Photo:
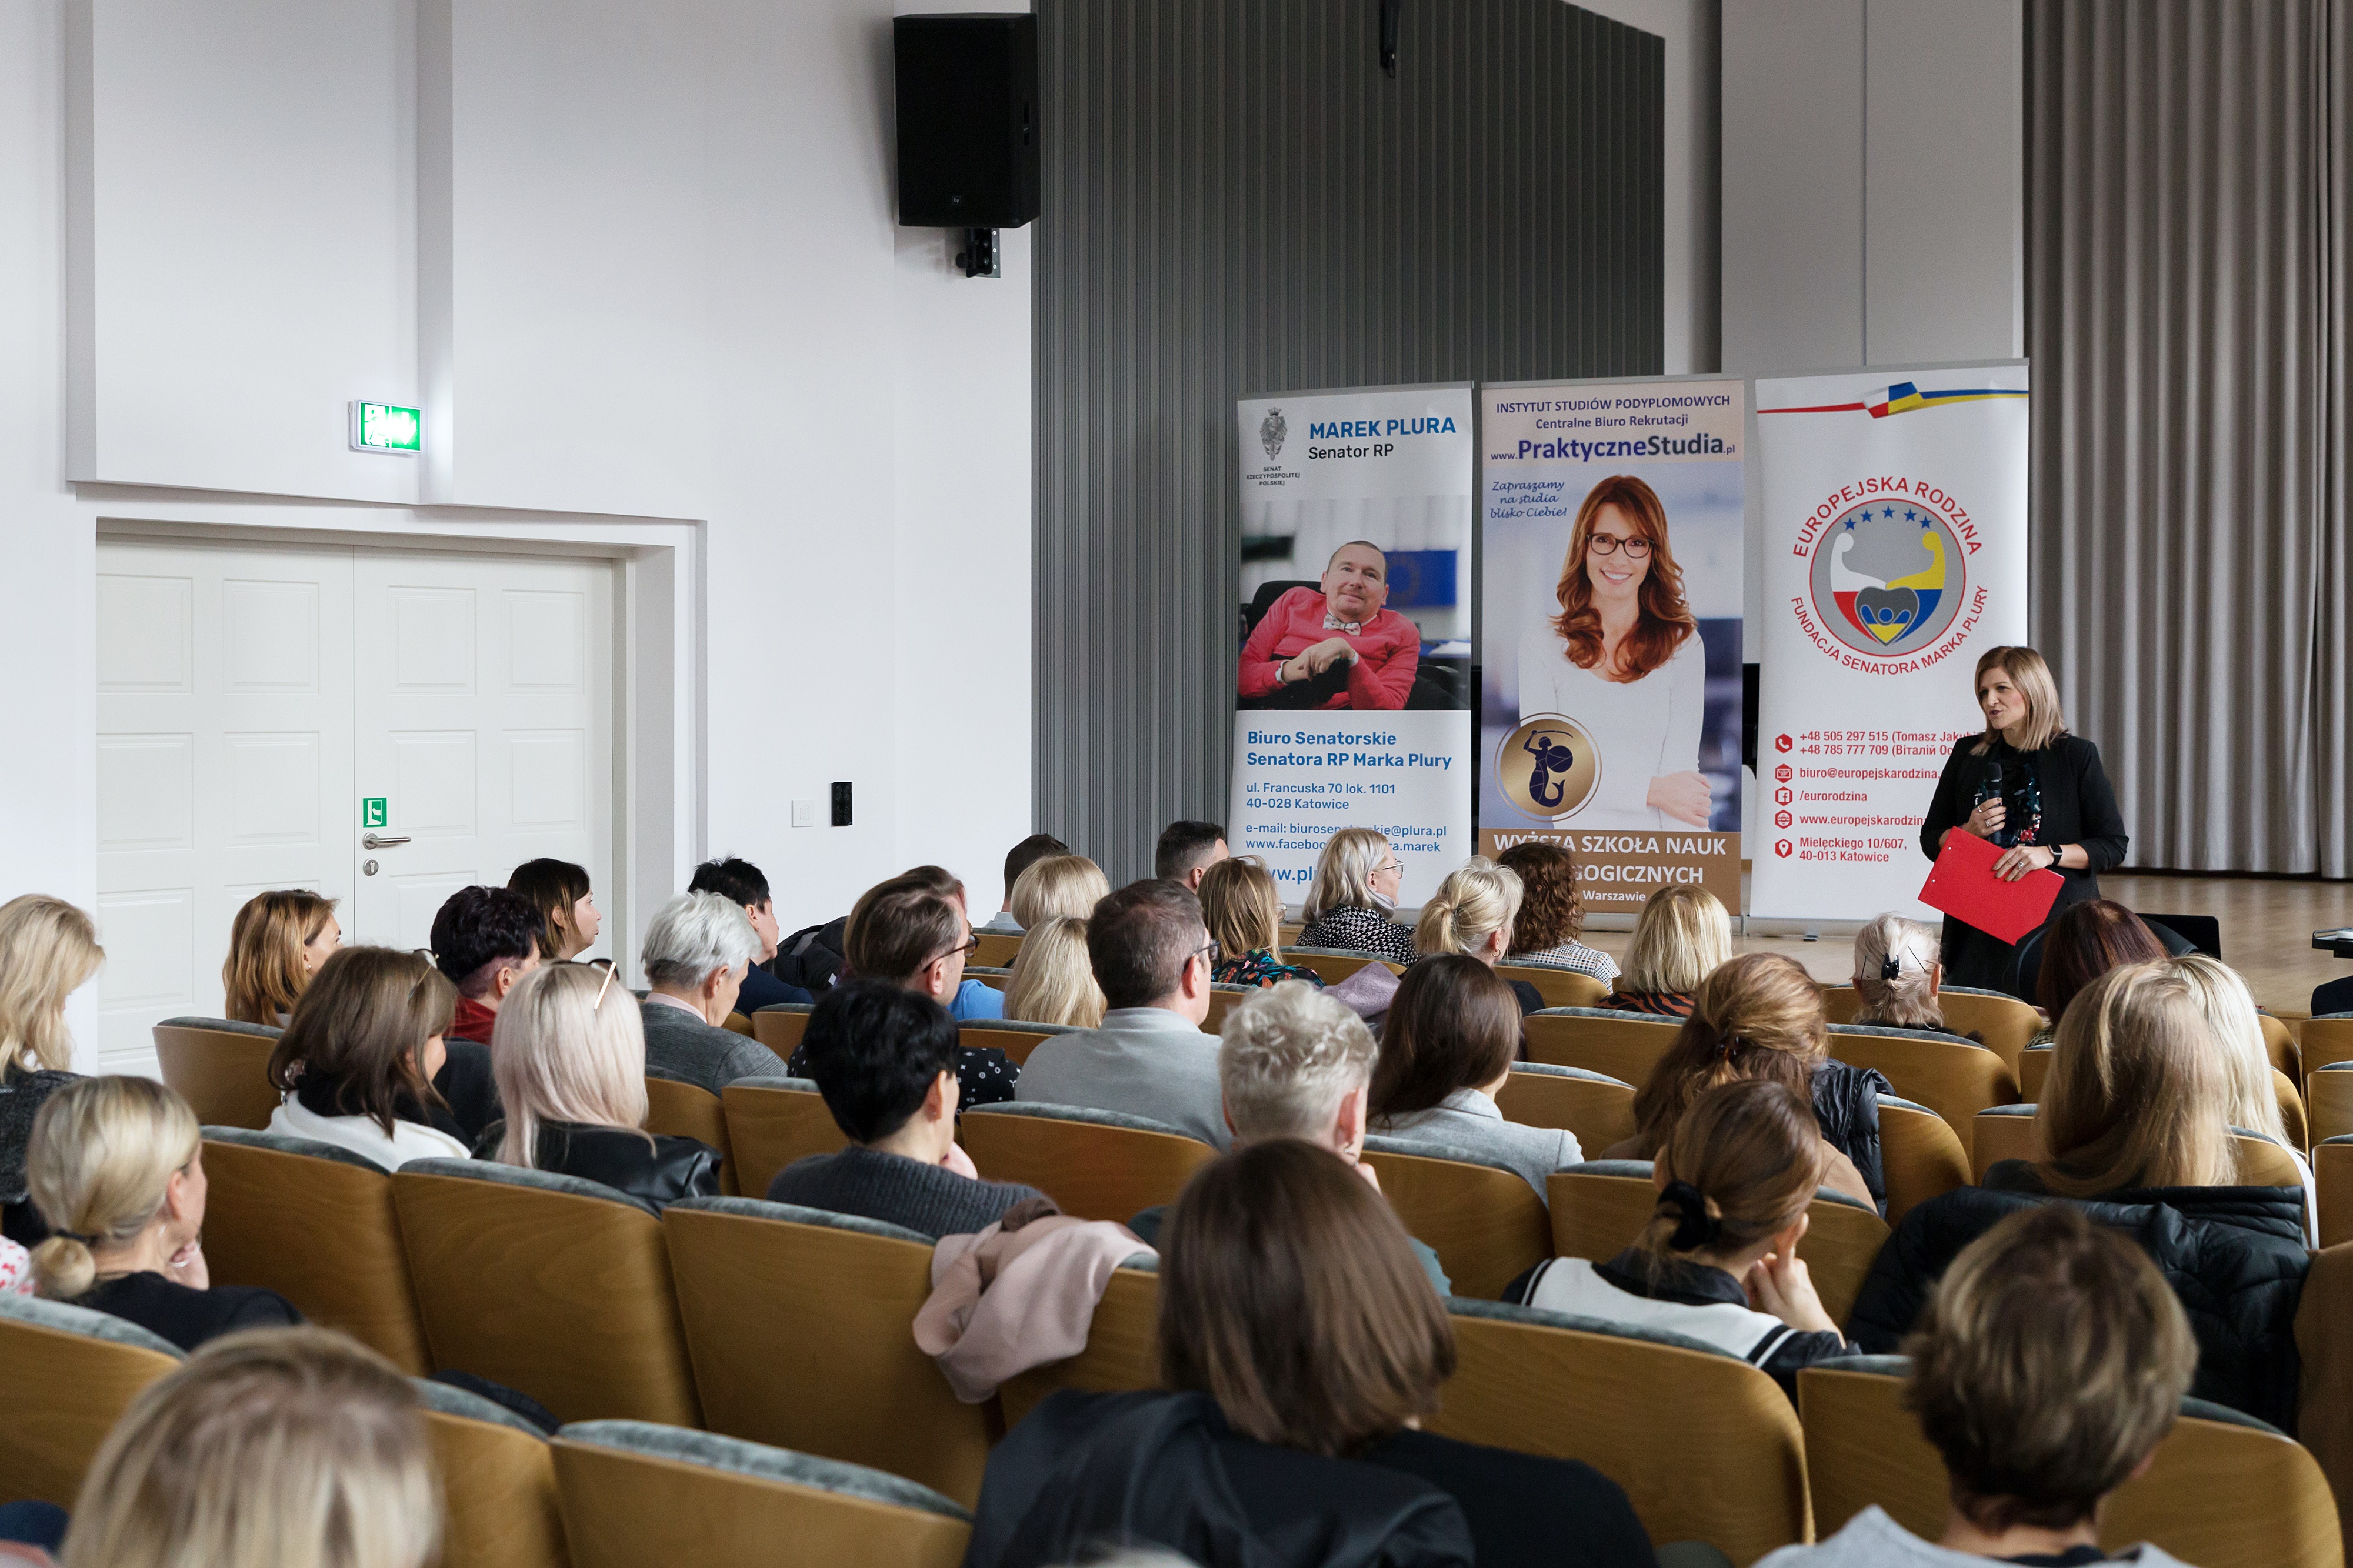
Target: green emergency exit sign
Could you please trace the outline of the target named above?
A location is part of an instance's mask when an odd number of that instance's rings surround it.
[[[385,404],[354,400],[350,405],[350,445],[353,450],[417,456],[421,449],[421,410]]]
[[[363,797],[363,826],[368,828],[379,828],[388,826],[387,797]]]

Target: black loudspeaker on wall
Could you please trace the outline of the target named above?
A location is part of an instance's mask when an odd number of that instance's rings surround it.
[[[944,227],[965,231],[965,251],[957,259],[969,276],[997,276],[996,230],[1027,225],[1039,215],[1041,179],[1037,89],[1038,55],[1035,17],[1028,13],[897,16],[894,23],[899,223],[905,226]]]

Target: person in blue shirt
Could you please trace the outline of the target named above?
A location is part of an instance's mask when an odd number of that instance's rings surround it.
[[[1003,1016],[1003,993],[964,977],[966,960],[977,945],[952,877],[936,867],[924,867],[874,886],[860,898],[849,915],[844,937],[848,972],[860,977],[885,981],[938,1002],[956,1021]],[[1012,1100],[1019,1069],[997,1048],[962,1047],[956,1060],[962,1103],[967,1107]]]
[[[761,950],[747,970],[734,1008],[747,1016],[767,1005],[781,1004],[812,1005],[814,997],[809,991],[779,979],[765,967],[777,952],[780,926],[774,909],[770,885],[758,868],[739,858],[725,857],[705,861],[694,868],[687,891],[717,893],[743,906],[761,943]]]

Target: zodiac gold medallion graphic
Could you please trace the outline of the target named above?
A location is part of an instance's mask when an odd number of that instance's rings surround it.
[[[1496,779],[1509,802],[1535,818],[1558,818],[1575,814],[1589,800],[1601,776],[1599,749],[1587,731],[1573,720],[1559,714],[1539,714],[1525,720],[1503,739],[1493,761]]]

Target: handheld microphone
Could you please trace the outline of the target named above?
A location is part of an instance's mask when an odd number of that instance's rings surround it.
[[[1986,795],[1983,798],[2002,800],[2004,777],[2003,769],[2000,758],[1989,752],[1986,760],[1985,780]],[[2000,843],[2000,834],[1998,830],[1994,842]]]

